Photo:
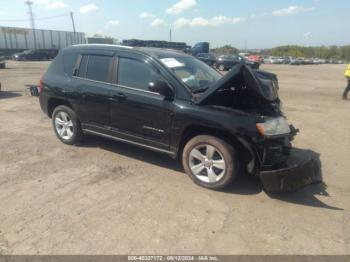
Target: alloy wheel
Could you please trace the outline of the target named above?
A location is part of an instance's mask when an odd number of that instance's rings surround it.
[[[71,139],[73,137],[74,133],[74,128],[72,120],[66,112],[61,111],[57,113],[55,117],[55,126],[57,133],[62,139],[67,140]]]
[[[189,166],[193,174],[200,180],[207,183],[215,183],[219,181],[224,177],[226,170],[226,163],[224,158],[222,154],[218,149],[211,145],[207,144],[203,144],[195,147],[190,151],[189,158]]]

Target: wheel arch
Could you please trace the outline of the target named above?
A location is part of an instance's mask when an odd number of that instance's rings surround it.
[[[209,135],[217,137],[227,142],[235,147],[235,148],[242,149],[249,151],[246,147],[247,145],[244,143],[242,143],[242,138],[240,138],[228,131],[212,127],[205,126],[201,125],[189,125],[183,130],[180,141],[178,147],[177,154],[178,158],[181,155],[184,148],[188,141],[194,137],[200,135]]]
[[[228,131],[206,126],[198,125],[189,125],[183,130],[176,155],[179,160],[184,148],[188,141],[194,137],[200,135],[209,135],[220,138],[228,143],[233,146],[236,150],[240,151],[239,156],[245,163],[248,163],[255,159],[254,153],[251,149],[248,142],[243,138],[236,135]]]
[[[57,106],[64,105],[69,107],[73,110],[74,110],[70,102],[64,99],[60,98],[50,98],[48,101],[47,109],[47,113],[50,118],[51,118],[54,110]]]

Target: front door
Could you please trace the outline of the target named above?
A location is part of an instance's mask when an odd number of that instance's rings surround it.
[[[164,99],[160,94],[149,91],[148,87],[149,83],[158,79],[162,79],[160,72],[149,62],[145,62],[142,57],[135,56],[129,57],[118,57],[117,78],[117,85],[111,94],[112,98],[111,109],[111,125],[113,129],[119,136],[123,136],[127,139],[151,146],[164,149],[169,149],[169,136],[172,123],[172,115],[173,103]]]

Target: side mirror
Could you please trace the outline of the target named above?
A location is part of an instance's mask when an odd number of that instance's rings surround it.
[[[149,91],[153,92],[158,93],[168,99],[172,97],[172,90],[168,84],[164,81],[161,80],[158,80],[150,82],[148,87],[149,89]]]

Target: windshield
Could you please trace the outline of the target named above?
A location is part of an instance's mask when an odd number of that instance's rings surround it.
[[[164,64],[173,71],[178,78],[189,87],[192,93],[196,93],[203,92],[210,86],[220,79],[221,75],[215,70],[206,64],[192,57],[177,57],[175,58],[166,58],[160,59],[162,62]]]

